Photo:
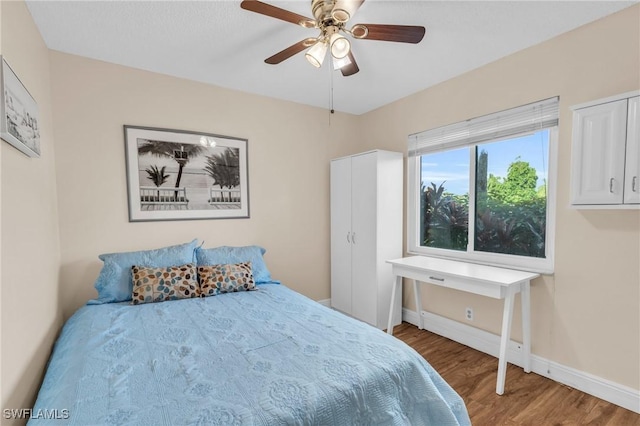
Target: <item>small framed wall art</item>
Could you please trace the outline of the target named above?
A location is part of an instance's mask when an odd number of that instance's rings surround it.
[[[36,102],[3,57],[1,67],[1,80],[2,87],[0,103],[1,114],[0,127],[0,137],[7,142],[25,154],[30,157],[40,157],[40,133],[38,108]]]
[[[233,137],[197,132],[124,125],[129,215],[129,222],[145,221],[241,218],[249,218],[249,206],[247,140]]]

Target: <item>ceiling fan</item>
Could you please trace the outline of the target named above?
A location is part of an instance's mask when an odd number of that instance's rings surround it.
[[[359,39],[412,43],[417,44],[424,38],[425,28],[420,26],[373,24],[356,24],[347,29],[347,23],[364,2],[364,0],[311,0],[311,9],[315,20],[256,0],[243,0],[240,5],[244,9],[312,29],[320,29],[320,34],[314,38],[307,38],[294,44],[266,59],[266,63],[275,65],[308,48],[305,55],[308,61],[317,68],[321,66],[328,50],[331,54],[334,69],[340,69],[344,76],[349,76],[358,72],[359,68],[351,50],[351,42],[343,34]]]

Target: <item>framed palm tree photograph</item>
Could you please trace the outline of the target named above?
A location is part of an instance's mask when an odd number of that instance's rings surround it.
[[[37,103],[4,58],[2,57],[0,72],[0,83],[2,87],[0,95],[0,137],[17,149],[29,157],[40,157],[40,139],[39,116]]]
[[[240,218],[249,218],[247,139],[198,132],[124,125],[129,215],[129,221],[182,220]]]

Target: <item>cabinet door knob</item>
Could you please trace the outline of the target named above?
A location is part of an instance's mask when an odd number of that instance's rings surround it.
[[[637,180],[637,176],[633,176],[632,181],[632,190],[633,192],[637,192],[636,186]]]
[[[609,186],[609,190],[611,194],[612,193],[614,192],[613,188],[614,180],[615,180],[614,178],[610,178]]]

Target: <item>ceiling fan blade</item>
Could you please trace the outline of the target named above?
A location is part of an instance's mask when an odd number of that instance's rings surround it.
[[[426,31],[424,27],[420,26],[396,25],[374,24],[357,24],[352,27],[351,32],[355,38],[373,40],[412,43],[419,43],[423,38]]]
[[[318,41],[314,38],[307,38],[281,51],[266,59],[265,58],[265,62],[272,65],[278,64],[311,46]]]
[[[359,72],[359,68],[351,51],[350,51],[348,55],[350,62],[351,63],[341,68],[342,75],[346,77],[355,74]]]
[[[268,16],[288,22],[308,27],[315,27],[315,20],[265,3],[255,0],[243,0],[240,5],[243,9]]]

